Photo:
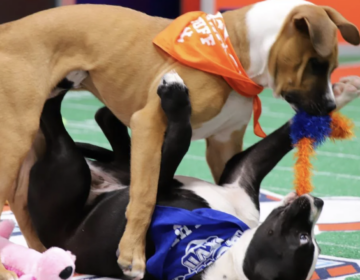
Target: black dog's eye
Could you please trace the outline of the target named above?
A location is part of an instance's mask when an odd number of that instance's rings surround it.
[[[269,237],[270,236],[273,235],[273,230],[270,229],[268,232]]]
[[[308,62],[311,68],[311,72],[315,75],[327,74],[329,66],[328,62],[322,62],[320,61],[316,58],[310,58]]]
[[[306,234],[300,234],[300,244],[303,245],[308,243],[309,241],[309,236]]]

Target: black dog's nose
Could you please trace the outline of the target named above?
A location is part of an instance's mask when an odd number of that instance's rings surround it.
[[[318,207],[316,208],[321,209],[323,207],[324,203],[325,202],[321,199],[316,197],[314,197],[314,203],[315,207]]]
[[[327,103],[324,109],[325,114],[329,114],[331,112],[336,109],[336,103],[334,101],[331,101],[327,102]]]
[[[65,280],[66,279],[70,278],[71,277],[73,272],[73,268],[70,266],[69,266],[65,268],[59,275],[60,278]]]

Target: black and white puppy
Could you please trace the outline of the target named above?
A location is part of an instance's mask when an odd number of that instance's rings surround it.
[[[263,179],[292,147],[290,137],[290,122],[286,124],[265,138],[243,152],[236,155],[228,162],[222,175],[220,184],[216,185],[194,178],[174,176],[176,169],[189,147],[192,133],[190,122],[191,108],[187,89],[180,77],[173,72],[164,76],[158,90],[163,109],[168,119],[168,125],[163,146],[161,169],[157,204],[191,210],[202,208],[210,208],[230,214],[240,219],[250,227],[234,245],[219,260],[192,278],[207,280],[227,279],[232,280],[308,280],[312,275],[320,251],[314,237],[314,227],[322,209],[323,201],[309,195],[298,197],[293,193],[289,194],[261,225],[259,222],[259,189]],[[93,274],[101,276],[123,277],[123,273],[117,264],[116,249],[126,225],[125,211],[129,200],[130,164],[130,138],[126,127],[106,108],[100,109],[96,115],[96,120],[112,146],[113,151],[82,143],[75,144],[64,127],[60,110],[62,100],[67,90],[65,87],[62,94],[46,102],[41,119],[41,127],[46,139],[47,149],[45,155],[31,169],[28,199],[28,206],[34,225],[41,240],[46,247],[58,246],[71,251],[77,256],[76,266],[79,273]],[[146,249],[147,258],[152,257],[155,249],[151,239],[148,235]],[[146,274],[144,278],[153,278],[150,274]]]

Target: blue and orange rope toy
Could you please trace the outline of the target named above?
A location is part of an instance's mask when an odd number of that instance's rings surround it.
[[[352,121],[338,112],[333,112],[325,116],[312,116],[304,112],[298,112],[294,117],[292,121],[290,137],[291,137],[292,143],[296,149],[295,155],[296,162],[294,166],[294,181],[295,189],[298,195],[309,193],[314,189],[311,179],[313,167],[310,159],[315,156],[315,149],[325,142],[328,138],[333,141],[351,139],[354,135],[353,131],[354,125]]]

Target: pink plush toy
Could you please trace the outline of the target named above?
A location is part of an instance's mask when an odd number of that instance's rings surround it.
[[[36,251],[13,243],[8,241],[15,226],[14,222],[9,220],[5,220],[0,223],[0,251],[1,261],[7,270],[14,272],[18,276],[20,280],[52,280],[71,279],[75,270],[75,256],[68,251],[58,248],[50,248],[42,254]]]

